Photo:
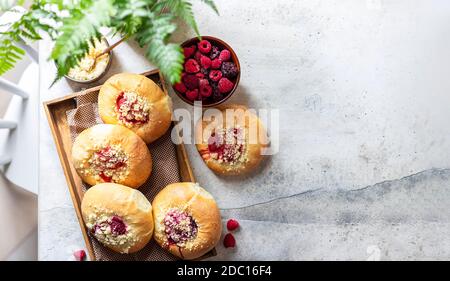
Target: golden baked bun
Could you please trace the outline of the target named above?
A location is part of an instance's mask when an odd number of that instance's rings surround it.
[[[91,185],[107,182],[111,182],[125,185],[130,187],[137,188],[143,184],[147,180],[151,173],[152,167],[152,160],[150,152],[147,146],[142,139],[137,136],[134,132],[120,125],[98,124],[81,132],[76,139],[72,147],[72,157],[73,165],[83,181]]]
[[[103,183],[94,186],[87,190],[82,200],[81,207],[82,216],[85,224],[92,235],[100,242],[107,247],[119,253],[132,253],[140,250],[149,242],[153,234],[154,226],[152,212],[152,206],[145,196],[137,190],[122,185],[111,183]]]
[[[263,158],[261,153],[264,148],[268,146],[268,140],[267,133],[260,119],[254,114],[249,111],[247,107],[240,105],[226,105],[217,107],[222,113],[222,121],[210,118],[214,120],[208,120],[204,117],[197,123],[195,135],[197,149],[207,166],[216,173],[224,175],[237,175],[249,173],[259,166]]]
[[[221,233],[221,218],[219,210],[213,197],[205,190],[197,184],[188,182],[170,184],[158,193],[152,203],[155,222],[155,239],[159,245],[177,257],[188,260],[200,257],[212,249],[213,249],[220,239]]]
[[[150,79],[142,75],[126,73],[121,73],[113,76],[106,81],[100,89],[98,97],[99,114],[104,123],[122,125],[132,130],[148,144],[154,141],[163,135],[171,125],[172,109],[172,105],[170,97],[160,89],[161,88]]]

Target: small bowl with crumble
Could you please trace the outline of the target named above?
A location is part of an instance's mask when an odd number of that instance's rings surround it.
[[[203,107],[214,107],[224,102],[233,95],[238,85],[240,78],[240,65],[236,54],[232,48],[226,43],[220,39],[210,36],[201,36],[201,40],[197,37],[192,38],[181,44],[184,52],[185,61],[183,65],[184,67],[180,82],[172,86],[175,92],[182,100],[191,105],[196,101],[202,101]]]

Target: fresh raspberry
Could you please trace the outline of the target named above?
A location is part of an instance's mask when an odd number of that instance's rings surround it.
[[[211,52],[210,55],[210,59],[212,60],[216,58],[220,55],[220,49],[216,46],[212,46]]]
[[[197,78],[198,77],[200,79],[202,79],[206,76],[202,73],[200,72],[195,74]]]
[[[196,76],[192,74],[188,74],[183,77],[182,80],[187,89],[192,90],[198,88],[199,80]]]
[[[185,71],[188,73],[196,73],[200,71],[200,67],[197,61],[193,59],[189,59],[185,64]]]
[[[194,101],[198,96],[198,89],[193,89],[195,90],[191,90],[186,92],[186,96],[189,100]]]
[[[217,102],[222,100],[224,96],[223,96],[222,92],[221,94],[218,88],[218,83],[216,82],[212,82],[211,84],[213,91],[212,98],[214,102]]]
[[[227,229],[230,231],[232,231],[238,228],[239,226],[239,224],[237,220],[233,219],[229,219],[227,223]]]
[[[199,85],[200,93],[203,97],[207,97],[211,96],[212,92],[212,88],[209,83],[207,79],[202,79],[199,81]]]
[[[231,56],[231,55],[230,51],[226,50],[223,50],[220,52],[219,59],[223,62],[230,60]]]
[[[76,260],[79,261],[83,261],[86,257],[86,252],[83,250],[77,250],[79,251],[75,251],[73,254]]]
[[[211,64],[211,68],[216,69],[220,69],[222,62],[219,58],[215,58],[217,59],[212,60]]]
[[[206,40],[203,40],[198,43],[198,48],[202,53],[206,54],[210,52],[212,47],[210,42]]]
[[[179,92],[181,93],[185,93],[187,90],[186,86],[181,82],[178,83],[177,82],[174,86],[174,89]]]
[[[222,94],[230,92],[233,89],[234,85],[230,80],[226,78],[223,78],[219,80],[218,86],[219,90]]]
[[[211,60],[210,58],[206,56],[202,56],[200,59],[200,63],[202,67],[202,68],[207,69],[209,69],[211,66]]]
[[[183,48],[184,53],[184,57],[187,59],[191,57],[196,51],[196,47],[195,45],[191,45],[193,46]]]
[[[221,70],[223,74],[223,76],[229,78],[233,78],[237,76],[239,72],[237,66],[232,62],[224,62],[222,65]]]
[[[219,81],[222,77],[222,72],[219,70],[212,70],[209,74],[209,78],[213,81]]]
[[[201,57],[204,55],[199,51],[197,51],[194,56],[194,59],[199,63],[200,63]]]
[[[234,247],[236,246],[236,241],[234,237],[231,233],[227,233],[224,238],[224,239],[223,243],[225,248]]]

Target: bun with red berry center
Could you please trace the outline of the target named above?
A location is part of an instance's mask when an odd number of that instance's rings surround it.
[[[224,175],[237,175],[249,173],[259,166],[263,158],[262,151],[268,144],[268,140],[267,133],[262,123],[256,115],[249,111],[247,107],[240,105],[224,105],[218,107],[222,114],[220,119],[205,116],[197,123],[195,135],[197,149],[207,166],[215,172]]]
[[[150,240],[153,234],[154,227],[152,211],[152,206],[145,196],[137,190],[122,185],[110,183],[103,183],[92,187],[86,191],[82,200],[81,209],[83,220],[91,235],[93,236],[101,243],[112,250],[123,254],[136,252],[143,248]]]
[[[198,258],[202,256],[212,249],[219,242],[222,228],[220,212],[214,199],[209,193],[197,184],[189,182],[170,184],[158,193],[152,203],[155,228],[154,238],[160,246],[179,258],[189,260]]]
[[[143,184],[151,174],[152,166],[152,160],[150,152],[143,140],[132,131],[120,125],[102,124],[98,124],[81,132],[76,139],[72,147],[72,162],[77,172],[83,181],[91,185],[108,182],[117,183],[136,188]]]
[[[150,79],[142,75],[127,73],[121,73],[113,76],[106,81],[100,89],[98,98],[99,114],[104,123],[111,124],[118,124],[129,128],[142,138],[147,143],[151,143],[163,135],[167,131],[171,124],[172,110],[172,103],[170,97],[155,83]]]

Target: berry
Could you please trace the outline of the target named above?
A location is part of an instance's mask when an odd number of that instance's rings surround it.
[[[211,96],[212,92],[212,88],[209,83],[207,79],[201,79],[199,82],[200,93],[203,97],[207,97]]]
[[[203,55],[202,54],[200,51],[197,51],[194,56],[194,58],[199,64],[200,62],[200,60]]]
[[[217,83],[212,83],[213,92],[212,97],[213,101],[216,102],[221,101],[223,98],[222,92],[221,94],[220,91],[219,91]]]
[[[188,73],[196,73],[200,71],[200,67],[197,61],[193,59],[189,59],[185,64],[185,71]]]
[[[211,64],[211,68],[215,69],[219,69],[221,66],[222,62],[219,58],[215,58],[217,59],[212,60]]]
[[[194,75],[200,79],[203,79],[205,76],[203,73],[199,72],[200,73],[197,73]]]
[[[220,52],[219,59],[224,62],[230,60],[231,56],[231,55],[230,51],[226,50],[223,50]]]
[[[192,74],[188,74],[183,77],[182,80],[187,89],[192,90],[198,88],[199,80],[196,76]]]
[[[231,233],[229,233],[225,235],[223,243],[225,248],[234,247],[235,247],[236,243],[236,241],[234,237]]]
[[[233,89],[234,85],[230,80],[226,78],[221,78],[218,84],[218,88],[220,92],[222,94],[230,92]]]
[[[239,224],[237,220],[231,219],[229,221],[228,219],[227,225],[227,229],[230,231],[232,231],[238,228],[239,226]]]
[[[220,55],[220,50],[217,46],[213,46],[211,50],[210,57],[211,61],[212,60],[216,58]]]
[[[83,261],[86,257],[86,252],[83,250],[77,250],[79,251],[75,251],[73,254],[76,260],[79,261]]]
[[[209,74],[209,78],[213,81],[219,81],[222,77],[222,72],[219,70],[212,70]]]
[[[198,43],[198,48],[202,53],[206,54],[210,52],[212,47],[210,42],[206,40],[203,40]]]
[[[190,100],[192,101],[196,99],[198,95],[198,89],[194,89],[194,90],[187,91],[186,93],[186,97]]]
[[[184,56],[186,59],[191,57],[196,51],[196,47],[195,45],[191,45],[193,46],[183,48],[184,54]]]
[[[202,56],[200,59],[200,63],[202,67],[202,68],[207,69],[209,69],[211,66],[211,60],[210,58],[206,56]]]
[[[177,82],[174,86],[174,89],[179,92],[181,93],[185,93],[187,90],[186,86],[181,82],[178,83]]]
[[[222,65],[221,70],[223,74],[223,76],[229,78],[233,78],[237,76],[239,72],[237,66],[232,62],[224,62]]]

